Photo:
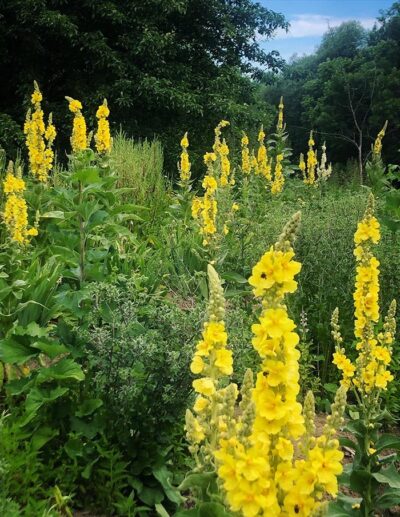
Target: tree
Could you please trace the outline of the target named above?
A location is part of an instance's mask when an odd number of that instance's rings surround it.
[[[266,84],[264,97],[267,102],[276,102],[281,94],[285,97],[285,116],[290,132],[294,154],[303,153],[309,130],[314,128],[316,136],[326,141],[332,161],[343,163],[352,157],[357,158],[360,180],[364,180],[363,168],[374,140],[385,121],[390,121],[384,142],[383,155],[385,160],[394,163],[398,161],[400,118],[400,100],[398,94],[400,84],[400,2],[396,2],[389,10],[382,12],[379,21],[372,31],[367,32],[356,22],[347,22],[336,28],[330,29],[324,37],[320,46],[313,55],[294,59],[283,68],[283,73],[276,79],[268,75],[263,79]]]
[[[249,77],[257,75],[259,66],[276,70],[283,64],[276,52],[266,53],[259,46],[257,34],[268,39],[278,27],[288,27],[284,17],[248,0],[2,0],[0,10],[0,75],[8,79],[0,83],[0,111],[21,125],[34,78],[38,81],[45,95],[46,109],[53,111],[55,122],[61,130],[61,139],[66,143],[68,134],[64,96],[69,95],[80,99],[92,117],[97,104],[107,96],[115,126],[122,124],[124,129],[133,136],[148,137],[159,135],[169,147],[173,164],[181,133],[194,127],[192,142],[204,146],[206,132],[223,116],[249,122],[252,112],[249,107],[254,101],[254,88]]]

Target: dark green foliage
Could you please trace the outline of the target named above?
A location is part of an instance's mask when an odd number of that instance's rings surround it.
[[[33,80],[37,80],[44,93],[45,109],[53,111],[55,124],[60,131],[58,145],[67,143],[69,118],[64,96],[69,95],[82,100],[89,120],[93,124],[96,105],[107,96],[111,110],[114,129],[122,122],[125,131],[132,136],[149,137],[159,135],[168,148],[168,165],[175,166],[180,136],[190,127],[193,144],[205,146],[207,132],[222,118],[237,120],[240,125],[248,125],[253,117],[251,105],[255,103],[254,87],[243,72],[256,75],[256,64],[276,70],[282,62],[275,52],[267,54],[260,47],[256,37],[257,32],[267,39],[277,27],[287,27],[284,17],[248,0],[86,0],[82,2],[66,2],[62,0],[6,0],[2,2],[0,22],[0,75],[7,78],[0,87],[0,113],[10,128],[0,141],[11,149],[15,142],[13,119],[21,126],[25,116],[24,108],[32,89]]]
[[[202,314],[200,307],[190,311],[180,309],[176,304],[148,294],[139,277],[131,280],[121,278],[117,284],[104,283],[92,285],[90,289],[91,306],[79,328],[80,338],[86,343],[89,381],[94,396],[103,399],[108,423],[108,432],[124,447],[139,448],[142,442],[151,442],[155,448],[157,443],[163,443],[169,434],[181,421],[191,389],[191,378],[188,372],[194,346],[201,326]]]
[[[295,57],[285,66],[282,76],[276,77],[269,73],[262,81],[267,84],[264,95],[268,102],[276,104],[281,94],[285,99],[285,118],[289,129],[295,157],[306,151],[308,134],[311,129],[317,130],[315,134],[318,146],[327,140],[328,160],[344,163],[352,156],[359,162],[359,176],[371,149],[371,145],[385,121],[390,121],[384,143],[383,157],[385,161],[397,162],[400,124],[400,106],[397,92],[399,88],[400,48],[400,4],[396,1],[379,19],[381,25],[368,32],[358,22],[350,21],[328,31],[324,36],[321,44],[315,53],[309,56]]]

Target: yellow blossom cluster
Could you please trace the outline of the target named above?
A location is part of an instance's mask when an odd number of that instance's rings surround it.
[[[281,192],[282,192],[284,184],[285,179],[284,179],[282,162],[284,158],[283,152],[276,155],[276,160],[274,173],[274,177],[273,181],[271,185],[271,193],[273,194],[277,194]]]
[[[284,109],[283,96],[282,98],[281,96],[280,101],[278,108],[278,116],[277,129],[278,131],[282,131],[283,129],[283,113]]]
[[[229,226],[233,220],[235,212],[239,209],[239,205],[231,200],[230,194],[230,190],[222,187],[232,186],[235,183],[231,169],[229,158],[229,148],[225,140],[221,140],[221,133],[223,128],[230,124],[229,122],[222,120],[215,129],[215,138],[213,146],[213,151],[205,153],[204,158],[204,162],[207,167],[207,172],[203,180],[202,185],[205,191],[203,197],[194,197],[192,201],[192,217],[198,221],[200,226],[200,232],[203,236],[203,245],[207,246],[213,243],[215,247],[221,237],[229,233]],[[186,134],[182,142],[186,144],[187,141]],[[221,208],[220,216],[217,222],[217,216]]]
[[[231,176],[231,166],[230,162],[229,157],[230,150],[225,139],[221,140],[222,128],[229,126],[229,122],[223,119],[216,127],[214,130],[215,138],[213,146],[213,151],[218,161],[218,170],[219,168],[218,182],[219,186],[224,187],[231,185],[235,183],[233,176]]]
[[[221,379],[232,374],[233,366],[232,352],[227,347],[228,338],[224,323],[225,305],[223,293],[220,280],[214,268],[210,264],[208,268],[209,288],[210,293],[209,298],[208,315],[202,334],[202,339],[197,343],[196,350],[191,365],[191,370],[193,374],[202,376],[193,381],[193,388],[197,395],[193,408],[194,414],[188,409],[186,415],[186,425],[187,437],[191,447],[191,451],[197,459],[198,467],[202,468],[213,461],[212,452],[217,447],[219,434],[223,431],[226,425],[226,412],[222,411],[221,402],[229,396],[233,402],[236,398],[236,386],[232,385],[229,389],[221,389],[220,384]]]
[[[186,132],[182,139],[180,143],[182,151],[181,150],[180,161],[178,167],[180,175],[180,178],[183,184],[187,183],[190,179],[191,173],[191,165],[188,152],[189,142],[188,137]]]
[[[104,99],[102,104],[98,108],[96,115],[98,120],[98,124],[97,131],[94,138],[95,140],[96,148],[99,154],[106,154],[110,152],[112,145],[112,141],[109,124],[108,118],[110,113],[107,103],[107,99]]]
[[[194,197],[192,203],[192,217],[200,222],[200,232],[203,236],[203,245],[208,245],[215,235],[217,231],[217,226],[216,217],[217,219],[218,206],[216,198],[216,192],[218,185],[214,173],[214,163],[217,158],[216,154],[213,152],[204,154],[204,161],[207,167],[207,173],[203,180],[202,185],[205,190],[204,196],[202,198],[198,197]]]
[[[315,142],[313,136],[313,131],[311,131],[308,143],[309,149],[307,153],[307,157],[306,174],[304,179],[304,183],[310,185],[314,185],[316,180],[315,175],[316,170],[315,170],[318,163],[316,155],[314,148]]]
[[[69,110],[74,114],[72,134],[70,139],[71,143],[72,151],[76,153],[86,149],[88,145],[87,131],[86,122],[81,110],[82,110],[82,106],[81,102],[70,97],[65,97],[69,103]]]
[[[34,91],[31,97],[31,102],[33,106],[33,111],[29,108],[24,125],[24,133],[26,136],[26,144],[28,151],[30,169],[34,177],[43,183],[47,183],[48,175],[52,168],[54,159],[54,153],[52,149],[53,143],[56,136],[56,129],[52,122],[52,116],[50,113],[47,126],[44,124],[44,114],[41,105],[43,97],[36,82],[34,82]]]
[[[268,182],[272,182],[271,169],[271,160],[268,160],[268,153],[267,148],[264,143],[266,134],[265,133],[262,125],[258,134],[258,139],[259,145],[257,155],[257,167],[254,172],[257,174],[261,174]]]
[[[385,135],[388,123],[388,121],[386,121],[383,127],[378,134],[373,147],[373,155],[376,157],[380,157],[382,150],[382,141]]]
[[[21,177],[21,172],[20,168],[14,176],[14,165],[10,161],[7,171],[5,180],[3,182],[3,190],[6,195],[3,217],[12,241],[22,244],[27,244],[31,237],[38,235],[37,228],[33,227],[28,229],[28,207],[23,195],[24,190],[26,189],[24,180]]]
[[[389,382],[393,380],[393,376],[388,369],[392,355],[392,347],[395,331],[395,302],[393,301],[390,307],[381,332],[376,332],[375,327],[380,318],[379,299],[379,262],[372,252],[372,246],[380,241],[380,225],[374,215],[374,199],[371,194],[363,219],[358,223],[354,238],[355,246],[354,254],[357,262],[354,298],[355,313],[355,336],[357,340],[356,348],[359,352],[354,366],[346,356],[338,324],[338,310],[334,312],[332,319],[332,334],[336,344],[336,350],[333,361],[341,371],[343,376],[342,383],[356,388],[362,397],[367,396],[375,390],[386,390]]]
[[[289,318],[283,296],[296,290],[295,276],[300,272],[301,264],[295,261],[291,243],[299,223],[300,214],[296,214],[287,226],[276,244],[265,254],[254,268],[249,281],[256,295],[262,297],[263,310],[258,323],[253,326],[253,345],[261,357],[262,363],[250,401],[237,417],[235,425],[220,440],[220,449],[214,453],[218,466],[218,475],[222,481],[227,503],[232,511],[244,517],[268,516],[272,517],[295,516],[306,517],[319,514],[325,504],[321,501],[325,491],[334,497],[338,491],[337,477],[341,472],[343,455],[334,436],[337,428],[342,422],[346,393],[345,387],[339,389],[330,416],[321,436],[317,438],[312,436],[314,428],[314,410],[310,403],[303,408],[297,401],[299,390],[299,352],[296,347],[299,341],[294,322]]]
[[[251,162],[249,148],[249,139],[248,137],[244,132],[241,141],[241,153],[242,161],[241,168],[244,175],[249,175],[251,172]]]

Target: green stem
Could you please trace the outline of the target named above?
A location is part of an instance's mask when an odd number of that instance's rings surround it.
[[[80,284],[80,289],[85,279],[85,242],[84,223],[82,215],[79,212],[78,216],[79,224],[79,235],[80,239],[79,246],[79,262]],[[82,184],[79,180],[79,192],[78,205],[79,209],[82,205],[83,197]]]

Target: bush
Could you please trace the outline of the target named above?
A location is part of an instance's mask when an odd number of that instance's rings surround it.
[[[77,330],[88,346],[88,369],[89,385],[93,385],[94,396],[101,398],[104,404],[109,433],[125,446],[134,443],[152,442],[152,448],[162,441],[180,423],[191,389],[191,378],[188,374],[192,351],[201,321],[201,313],[198,308],[188,311],[167,300],[155,295],[149,295],[145,289],[138,287],[138,278],[112,284],[102,283],[91,284],[90,289],[92,303],[85,320],[86,331]]]

